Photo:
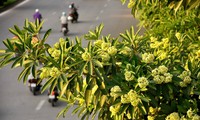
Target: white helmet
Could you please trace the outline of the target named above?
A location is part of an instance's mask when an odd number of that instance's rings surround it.
[[[66,16],[66,13],[64,12],[61,13],[63,14],[61,15]]]
[[[39,9],[35,9],[35,12],[39,12]]]

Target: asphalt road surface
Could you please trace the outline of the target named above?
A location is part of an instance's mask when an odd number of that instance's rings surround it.
[[[78,5],[79,18],[78,23],[69,23],[69,32],[67,36],[72,39],[76,36],[83,38],[84,34],[88,33],[88,31],[93,29],[97,26],[102,23],[105,25],[102,34],[105,35],[111,34],[112,37],[118,37],[119,33],[123,33],[127,29],[129,29],[131,25],[136,26],[138,22],[131,16],[130,11],[126,5],[121,5],[120,0],[26,0],[13,8],[0,14],[0,49],[5,48],[2,42],[4,39],[14,37],[10,32],[9,34],[8,28],[12,27],[15,25],[22,27],[26,18],[33,22],[32,16],[36,8],[38,8],[42,14],[45,21],[43,28],[41,32],[41,36],[43,36],[44,32],[51,28],[52,30],[51,34],[48,39],[47,42],[52,45],[57,42],[60,37],[64,37],[60,31],[60,23],[59,18],[64,10],[67,14],[69,11],[68,5],[73,1],[77,7]],[[44,92],[43,94],[35,96],[32,95],[27,86],[22,83],[17,81],[17,77],[22,69],[20,68],[12,69],[8,66],[0,69],[0,120],[55,120],[57,113],[65,107],[67,103],[59,101],[55,107],[53,107],[48,103],[48,99],[47,92]],[[77,116],[72,114],[73,107],[72,109],[70,109],[65,118],[60,117],[59,120],[81,120]],[[86,45],[88,41],[83,41],[83,44]]]

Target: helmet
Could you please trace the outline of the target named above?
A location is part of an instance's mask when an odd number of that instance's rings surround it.
[[[39,9],[35,9],[35,12],[39,12]]]
[[[66,13],[64,12],[61,13],[63,14],[61,15],[66,16]]]
[[[69,6],[69,8],[74,8],[74,2],[72,2]]]

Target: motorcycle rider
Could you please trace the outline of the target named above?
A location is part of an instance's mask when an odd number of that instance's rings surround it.
[[[33,73],[29,74],[28,79],[29,87],[31,83],[36,83],[36,85],[39,79],[39,77],[37,78],[33,78],[35,77],[31,74]],[[41,84],[40,82],[37,86],[38,91],[42,85]]]
[[[62,16],[60,17],[61,25],[61,33],[62,31],[63,26],[65,29],[66,27],[67,32],[68,30],[68,24],[67,17],[65,12],[62,12]]]
[[[74,18],[75,16],[77,21],[79,15],[77,11],[77,8],[76,8],[74,3],[71,3],[69,6],[70,10],[70,14],[74,15]]]
[[[57,86],[55,87],[54,88],[52,92],[52,94],[56,95],[55,96],[55,101],[59,100],[58,99],[57,96],[59,96],[59,94]],[[50,90],[48,90],[48,95],[50,95]]]
[[[42,17],[41,12],[40,14],[39,9],[35,9],[35,13],[33,15],[34,20],[36,21],[38,18],[39,22],[40,23],[41,23]]]

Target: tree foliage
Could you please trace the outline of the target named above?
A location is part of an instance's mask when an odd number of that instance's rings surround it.
[[[101,32],[103,28],[103,23],[96,27],[94,31],[90,31],[84,36],[84,40],[89,40],[87,48],[82,47],[82,38],[77,37],[73,40],[60,38],[58,42],[51,46],[46,43],[51,30],[48,30],[45,35],[41,38],[39,34],[39,30],[43,23],[33,23],[26,20],[23,29],[19,29],[16,25],[8,30],[16,37],[2,41],[7,49],[1,50],[0,59],[1,57],[0,67],[12,63],[12,67],[23,67],[24,69],[19,76],[18,79],[26,82],[28,76],[31,72],[35,78],[39,75],[44,84],[41,91],[45,91],[48,87],[52,91],[55,86],[59,87],[60,93],[59,99],[68,103],[66,107],[58,115],[58,117],[65,114],[70,107],[77,104],[77,108],[72,111],[83,119],[88,119],[91,115],[93,119],[97,114],[99,120],[112,119],[116,120],[141,119],[157,120],[164,119],[199,119],[200,107],[199,97],[200,93],[200,61],[199,12],[199,0],[190,1],[186,0],[176,1],[142,0],[135,1],[130,0],[128,4],[128,8],[132,8],[132,12],[140,21],[140,25],[146,29],[145,33],[141,36],[138,31],[135,31],[133,27],[121,34],[116,39],[109,36],[101,36]],[[121,0],[123,5],[127,0]],[[42,64],[42,68],[38,67]]]

